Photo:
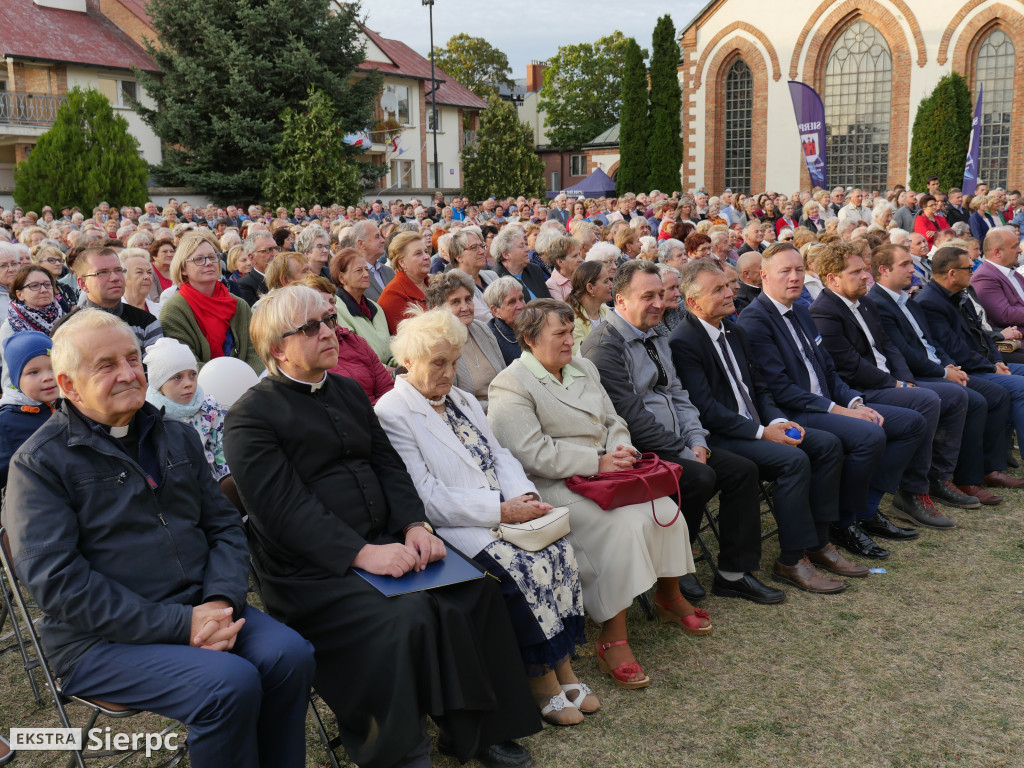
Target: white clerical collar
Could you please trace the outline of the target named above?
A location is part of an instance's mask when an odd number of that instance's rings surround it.
[[[325,370],[322,378],[319,382],[313,383],[308,382],[297,379],[289,375],[283,371],[280,373],[287,378],[295,382],[309,386],[311,388],[311,392],[316,392],[322,387],[323,387],[327,379],[327,374]]]
[[[114,426],[109,428],[109,436],[120,439],[128,436],[130,429],[130,425],[126,425],[124,426]]]

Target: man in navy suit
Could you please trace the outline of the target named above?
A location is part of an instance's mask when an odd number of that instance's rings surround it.
[[[919,455],[906,467],[893,506],[910,519],[928,527],[947,529],[955,527],[954,522],[935,508],[932,495],[949,507],[976,508],[981,505],[976,497],[966,496],[953,486],[951,479],[959,451],[967,405],[967,396],[962,387],[946,382],[937,383],[917,382],[898,349],[889,341],[874,307],[859,300],[867,294],[868,270],[859,250],[841,242],[824,246],[818,258],[818,269],[827,286],[810,307],[816,326],[841,378],[849,385],[858,389],[869,404],[881,403],[911,409],[923,415],[928,423],[928,437]]]
[[[891,538],[913,538],[918,532],[896,527],[877,508],[884,492],[896,492],[904,471],[926,437],[927,423],[920,414],[901,408],[885,405],[869,408],[860,393],[848,387],[837,374],[831,358],[824,349],[809,311],[795,302],[803,287],[804,265],[801,255],[789,241],[771,245],[762,256],[762,293],[741,315],[739,325],[746,331],[764,377],[776,403],[788,417],[807,427],[830,431],[842,440],[845,456],[840,492],[840,519],[831,529],[832,540],[854,554],[877,559],[887,558],[891,553],[874,542],[867,532]]]
[[[955,362],[971,377],[984,379],[1004,389],[1010,397],[1010,416],[1019,436],[1024,433],[1024,364],[1005,364],[991,337],[984,328],[966,292],[970,282],[973,265],[967,250],[952,246],[946,246],[939,249],[932,258],[933,268],[932,279],[914,299],[923,310],[936,340]],[[1024,480],[1012,477],[1001,471],[994,471],[985,476],[986,487],[1024,488]]]
[[[721,448],[751,459],[757,466],[761,479],[775,482],[772,490],[781,551],[773,569],[775,578],[814,593],[836,593],[846,588],[843,582],[820,572],[819,568],[844,576],[867,577],[868,569],[843,557],[829,541],[829,524],[840,518],[837,490],[841,479],[843,456],[842,442],[829,432],[803,428],[788,419],[776,406],[756,367],[750,364],[752,357],[745,333],[728,318],[734,313],[734,301],[724,272],[711,260],[696,260],[682,267],[680,286],[689,311],[669,337],[674,367],[700,414],[701,423],[709,432],[708,441],[713,450]],[[785,434],[795,428],[799,437]]]
[[[968,375],[949,355],[935,339],[923,310],[917,302],[911,301],[908,292],[914,272],[913,260],[905,247],[894,244],[882,244],[872,251],[871,267],[875,283],[865,298],[876,310],[887,336],[899,350],[917,382],[947,382],[964,387],[969,401],[958,460],[953,476],[959,490],[987,505],[997,505],[1003,500],[984,487],[984,477],[987,473],[1006,470],[1006,426],[1009,416],[1010,398],[1004,389],[982,378]]]

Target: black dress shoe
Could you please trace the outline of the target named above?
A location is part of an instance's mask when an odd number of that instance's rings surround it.
[[[1021,467],[1020,465],[1014,457],[1013,458],[1012,452],[1008,452],[1006,459],[1008,467],[1016,469]]]
[[[830,526],[830,538],[832,543],[845,549],[855,555],[871,559],[887,559],[892,553],[881,547],[870,538],[857,523],[846,527]]]
[[[706,591],[693,573],[679,577],[678,581],[680,590],[685,598],[692,603],[704,599],[707,595]]]
[[[475,759],[486,768],[525,768],[533,763],[531,753],[514,741],[511,740],[490,746],[476,755]]]
[[[786,596],[784,591],[767,586],[762,583],[750,573],[745,573],[741,578],[735,581],[729,581],[716,574],[713,582],[712,593],[719,596],[743,598],[759,604],[774,604],[783,602]]]
[[[919,531],[913,528],[905,528],[897,526],[886,516],[878,511],[874,517],[859,521],[860,526],[868,535],[894,540],[908,540],[920,537]]]

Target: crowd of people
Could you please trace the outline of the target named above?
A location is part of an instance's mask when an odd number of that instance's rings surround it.
[[[708,593],[765,605],[786,601],[786,590],[761,581],[763,492],[771,493],[780,549],[770,574],[778,584],[816,594],[840,593],[901,542],[957,525],[950,511],[1004,503],[1000,490],[1024,487],[1008,470],[1024,425],[1024,276],[1017,271],[1024,214],[1020,193],[982,187],[969,198],[930,179],[927,192],[834,188],[793,194],[626,194],[614,199],[448,199],[286,209],[178,205],[32,212],[0,210],[0,296],[7,314],[0,330],[3,513],[16,571],[43,613],[39,633],[65,692],[156,712],[187,722],[192,766],[304,766],[304,716],[312,686],[334,713],[350,759],[365,768],[431,765],[433,719],[442,753],[492,766],[528,766],[531,754],[516,741],[550,725],[577,726],[603,705],[572,664],[589,618],[598,624],[596,667],[618,687],[636,690],[653,684],[630,645],[626,609],[654,586],[655,613],[668,627],[699,638],[715,630],[711,614],[696,606]],[[670,491],[603,508],[572,482],[635,470],[645,453],[683,469]],[[399,578],[449,556],[454,549],[491,577],[386,598],[365,575]],[[197,383],[203,366],[225,356],[245,362],[261,379],[226,410]],[[559,513],[567,507],[570,533],[535,550],[515,544],[497,530]],[[696,576],[692,547],[715,495],[719,551],[708,588]],[[266,613],[246,604],[251,564]]]

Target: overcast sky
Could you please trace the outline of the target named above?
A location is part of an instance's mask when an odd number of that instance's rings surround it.
[[[451,36],[461,33],[484,38],[507,55],[515,78],[525,77],[526,67],[532,60],[544,60],[554,55],[560,45],[591,42],[618,29],[627,36],[634,37],[642,48],[650,51],[653,30],[658,18],[666,13],[670,14],[677,31],[699,12],[707,0],[656,1],[635,4],[597,0],[587,3],[525,1],[500,3],[492,0],[434,0],[434,44],[441,48]],[[367,15],[369,27],[388,38],[401,40],[424,56],[429,56],[430,40],[428,8],[422,5],[421,0],[364,0],[362,8]]]

